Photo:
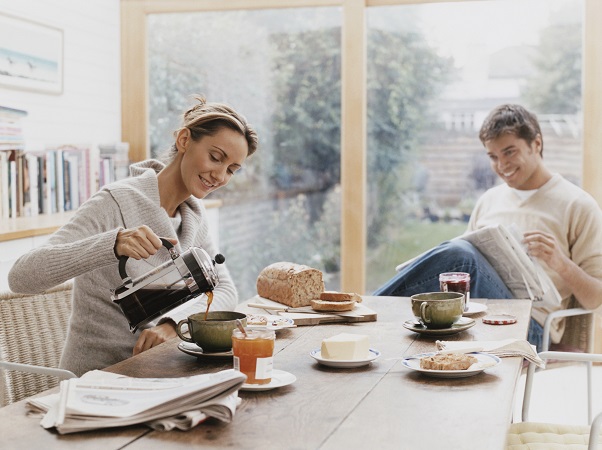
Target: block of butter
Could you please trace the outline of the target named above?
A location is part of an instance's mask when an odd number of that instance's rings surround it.
[[[324,339],[321,346],[321,357],[325,359],[350,361],[355,360],[363,360],[369,357],[369,343],[368,336],[359,334],[343,333]]]

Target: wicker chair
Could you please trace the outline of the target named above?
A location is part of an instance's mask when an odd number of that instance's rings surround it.
[[[574,450],[580,449],[599,450],[602,446],[599,446],[602,423],[602,411],[592,420],[590,419],[591,426],[581,425],[566,425],[529,422],[530,397],[532,392],[533,381],[535,376],[535,366],[532,362],[528,368],[522,408],[522,421],[511,424],[508,434],[506,444],[506,450],[541,449],[559,449],[564,448]],[[540,357],[547,361],[551,359],[556,360],[591,363],[591,362],[602,363],[602,354],[548,351],[539,353]],[[592,393],[590,388],[587,394],[591,397]],[[549,393],[552,397],[555,393]]]
[[[30,295],[23,295],[10,292],[0,292],[0,406],[4,406],[56,386],[59,380],[75,377],[72,372],[57,368],[66,337],[69,316],[71,311],[72,282],[67,282],[40,294]]]

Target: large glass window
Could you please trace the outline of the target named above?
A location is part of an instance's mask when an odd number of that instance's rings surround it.
[[[261,146],[226,187],[216,191],[213,197],[224,201],[220,211],[220,249],[224,254],[242,300],[256,294],[256,278],[262,268],[276,261],[290,261],[307,264],[324,271],[327,289],[339,289],[340,241],[340,201],[341,9],[317,8],[247,11],[152,14],[148,16],[150,141],[152,157],[160,156],[173,142],[173,132],[178,126],[178,114],[191,104],[191,94],[202,94],[210,101],[226,102],[245,115],[258,131]]]
[[[500,182],[491,170],[478,134],[481,123],[490,110],[501,103],[519,103],[535,112],[541,123],[545,146],[544,156],[547,166],[576,184],[581,185],[582,161],[582,128],[581,105],[583,0],[505,0],[501,1],[462,2],[376,7],[368,9],[368,214],[367,291],[371,292],[392,276],[396,265],[445,240],[463,232],[475,201],[484,190]]]

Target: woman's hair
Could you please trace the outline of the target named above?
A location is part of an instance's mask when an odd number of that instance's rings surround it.
[[[243,116],[227,105],[220,103],[208,103],[203,96],[194,96],[198,103],[192,107],[183,114],[182,126],[173,133],[175,137],[182,129],[189,128],[192,140],[197,141],[201,139],[205,136],[210,136],[215,135],[221,128],[229,128],[238,132],[245,137],[248,145],[248,156],[252,155],[257,149],[258,145],[258,138],[256,132]],[[166,157],[170,160],[176,156],[177,150],[174,142]]]
[[[536,115],[530,112],[520,105],[508,104],[497,106],[484,121],[479,133],[479,138],[483,144],[491,140],[496,139],[505,134],[512,134],[525,141],[530,145],[536,138],[539,134],[542,143],[541,154],[543,156],[543,136]]]

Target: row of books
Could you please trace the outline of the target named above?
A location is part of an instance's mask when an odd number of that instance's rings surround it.
[[[67,146],[45,151],[27,151],[20,149],[0,150],[0,218],[10,218],[57,213],[76,209],[92,194],[104,185],[126,176],[129,162],[127,158],[127,144],[120,143],[112,145],[99,147],[81,147]]]

